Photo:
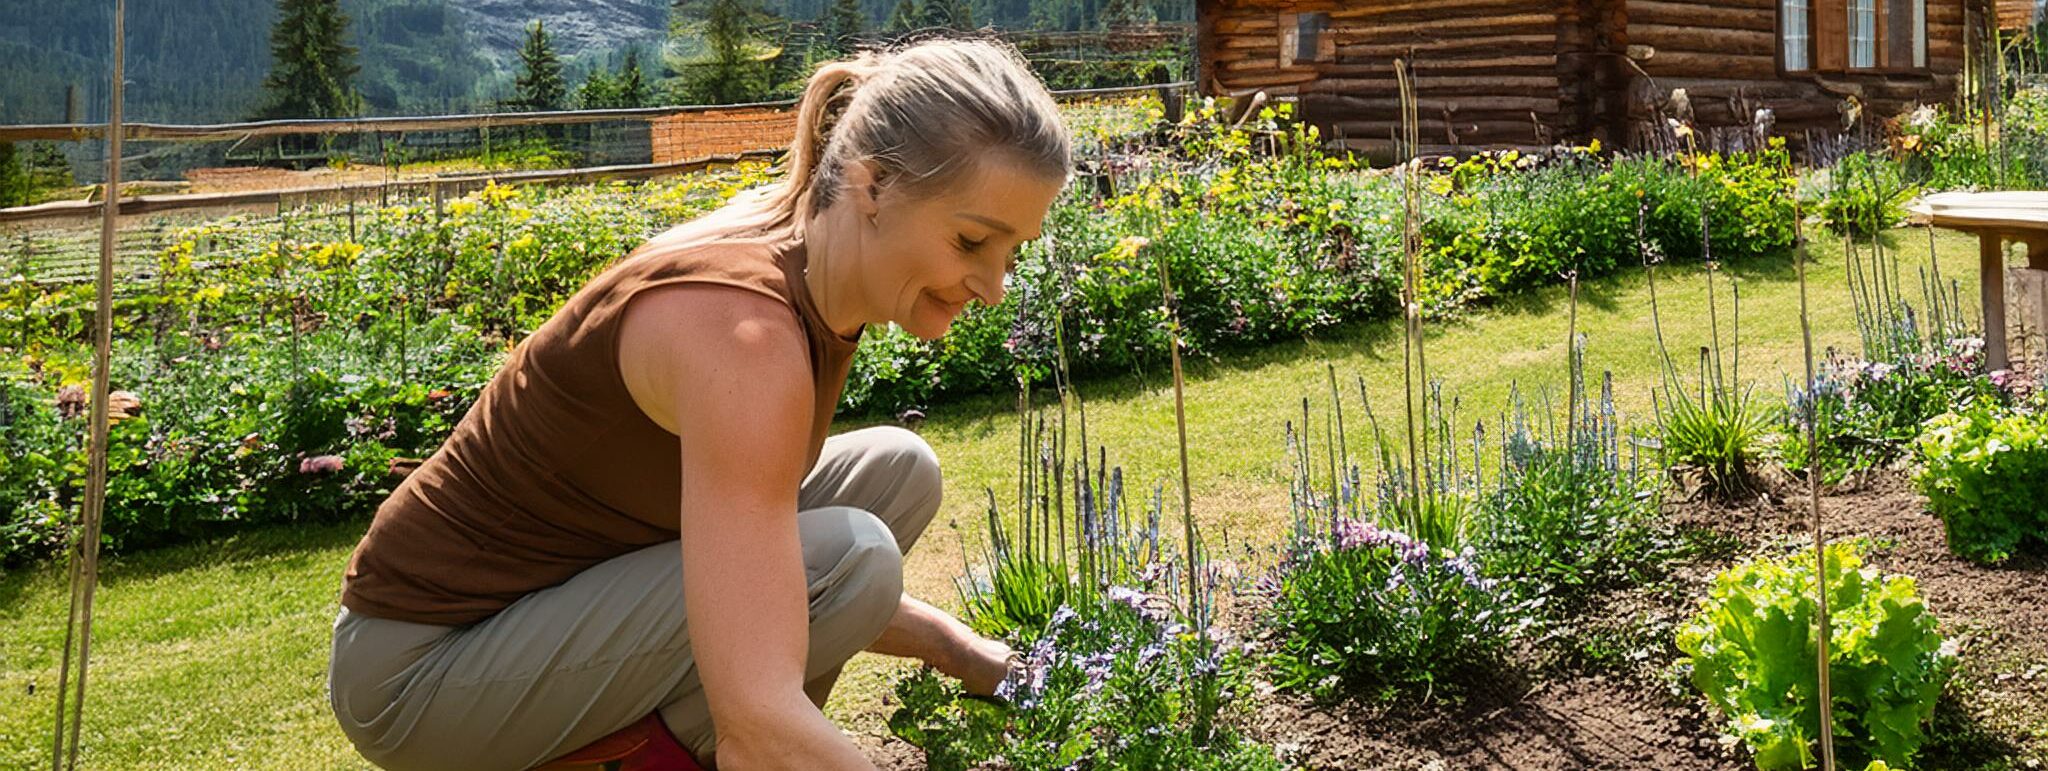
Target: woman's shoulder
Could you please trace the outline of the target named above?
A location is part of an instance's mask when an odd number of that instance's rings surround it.
[[[772,274],[773,278],[781,279],[786,254],[798,245],[795,239],[785,235],[763,234],[705,234],[683,224],[648,239],[626,257],[625,264],[638,264],[650,272],[661,275],[694,272],[708,272],[713,274],[752,273]]]

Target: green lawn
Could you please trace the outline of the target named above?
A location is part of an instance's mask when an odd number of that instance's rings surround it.
[[[267,529],[220,541],[110,559],[98,599],[82,763],[93,768],[339,768],[364,766],[330,722],[324,692],[326,652],[341,571],[366,522],[333,526]],[[1187,400],[1196,512],[1213,539],[1227,530],[1232,541],[1267,542],[1286,520],[1287,486],[1281,436],[1283,422],[1300,414],[1300,397],[1311,396],[1318,417],[1327,404],[1327,366],[1334,365],[1345,387],[1353,455],[1369,446],[1357,409],[1355,376],[1364,376],[1383,420],[1400,418],[1401,348],[1398,322],[1383,322],[1346,329],[1318,339],[1190,364]],[[1561,389],[1564,379],[1566,304],[1562,288],[1534,293],[1432,331],[1428,351],[1430,368],[1463,403],[1463,425],[1498,414],[1510,387]],[[947,503],[907,566],[911,591],[950,606],[964,537],[978,537],[983,486],[1012,490],[1016,447],[1015,396],[1000,395],[936,408],[922,430],[943,458],[948,478]],[[46,766],[67,597],[61,565],[0,576],[0,768]],[[1645,425],[1658,366],[1645,283],[1639,270],[1584,286],[1579,311],[1593,384],[1602,369],[1615,372],[1617,403],[1640,426]],[[1086,384],[1091,434],[1135,480],[1167,482],[1177,469],[1170,379],[1161,371]],[[1797,287],[1789,261],[1778,259],[1726,270],[1743,288],[1743,373],[1775,401],[1785,373],[1800,369]],[[1708,341],[1708,316],[1701,270],[1673,268],[1658,274],[1666,337],[1676,355]],[[893,664],[865,655],[851,666],[830,712],[854,733],[881,735]],[[1839,248],[1831,242],[1817,248],[1811,275],[1817,343],[1854,348],[1856,340]],[[1938,238],[1942,273],[1963,280],[1966,312],[1975,313],[1975,240],[1946,234]],[[1898,231],[1907,272],[1926,262],[1926,235],[1920,231]],[[1730,333],[1723,285],[1722,334]]]

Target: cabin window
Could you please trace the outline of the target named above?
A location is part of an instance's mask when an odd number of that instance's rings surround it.
[[[1884,24],[1885,30],[1886,66],[1894,68],[1926,68],[1926,0],[1887,0]]]
[[[1780,0],[1781,22],[1781,57],[1784,69],[1788,71],[1803,71],[1811,69],[1811,10],[1810,0]]]
[[[1878,66],[1877,30],[1878,10],[1877,0],[1849,0],[1849,68],[1874,68]]]
[[[1279,19],[1280,43],[1280,58],[1282,67],[1308,65],[1329,60],[1334,48],[1326,33],[1329,17],[1326,12],[1281,14]]]

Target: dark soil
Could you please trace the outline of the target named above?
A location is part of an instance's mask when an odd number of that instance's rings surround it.
[[[1673,671],[1672,629],[1693,611],[1716,573],[1751,555],[1809,542],[1808,500],[1797,490],[1782,490],[1742,504],[1698,500],[1669,503],[1665,513],[1689,549],[1661,582],[1619,590],[1595,603],[1567,635],[1517,651],[1518,670],[1468,687],[1462,703],[1384,707],[1315,704],[1284,693],[1260,697],[1249,732],[1303,769],[1752,769],[1743,752],[1720,738],[1721,719]],[[1897,474],[1881,474],[1823,495],[1824,520],[1830,539],[1864,539],[1869,566],[1912,576],[1945,635],[1959,643],[1962,666],[1943,697],[1919,765],[1925,769],[2048,769],[2048,558],[2022,557],[1997,567],[1976,566],[1949,553],[1940,523],[1925,512],[1923,499]],[[920,768],[921,753],[892,739],[866,748],[884,769]]]

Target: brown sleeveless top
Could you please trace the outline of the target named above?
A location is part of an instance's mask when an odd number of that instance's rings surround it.
[[[352,611],[373,617],[440,625],[465,625],[487,618],[528,593],[554,585],[602,561],[678,537],[681,493],[679,440],[640,411],[620,377],[617,344],[621,318],[631,297],[648,288],[695,282],[756,291],[786,303],[806,331],[816,396],[806,467],[817,462],[860,335],[847,339],[828,329],[805,287],[803,245],[786,235],[640,250],[593,279],[531,336],[518,345],[443,446],[385,499],[347,568],[341,602]]]

